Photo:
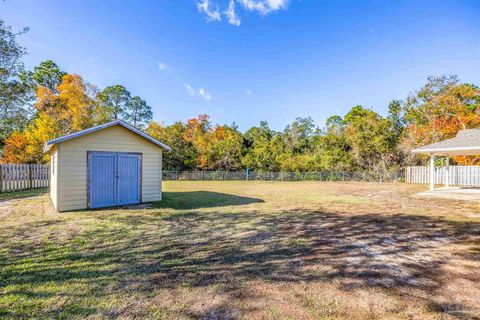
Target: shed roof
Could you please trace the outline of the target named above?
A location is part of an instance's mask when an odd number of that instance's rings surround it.
[[[448,139],[443,141],[431,144],[412,150],[413,153],[420,153],[438,155],[480,155],[480,129],[465,129],[458,132],[455,138]]]
[[[47,141],[44,146],[44,151],[47,152],[55,145],[59,143],[79,137],[85,135],[101,130],[117,125],[119,125],[123,127],[144,138],[162,148],[168,151],[172,150],[170,147],[155,139],[125,122],[125,121],[119,119],[114,121],[93,127],[70,134],[54,139]]]

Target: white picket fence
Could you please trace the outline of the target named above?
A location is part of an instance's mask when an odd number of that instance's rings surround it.
[[[449,184],[459,186],[480,186],[480,166],[449,166]],[[429,184],[430,180],[430,167],[426,166],[408,166],[405,171],[405,181],[409,183]],[[435,184],[445,184],[446,172],[446,166],[435,167]]]

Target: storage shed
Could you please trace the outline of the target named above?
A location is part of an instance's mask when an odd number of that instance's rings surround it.
[[[84,130],[48,141],[45,145],[45,151],[51,154],[51,179],[50,196],[57,211],[65,211],[92,208],[96,208],[135,204],[143,202],[158,201],[162,199],[162,151],[171,149],[167,146],[121,120],[111,122]]]

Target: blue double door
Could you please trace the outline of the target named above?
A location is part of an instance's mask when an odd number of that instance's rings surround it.
[[[132,153],[104,152],[88,152],[88,174],[89,208],[97,208],[141,203],[141,154]]]

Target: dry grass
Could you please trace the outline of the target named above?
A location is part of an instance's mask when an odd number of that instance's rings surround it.
[[[411,196],[426,187],[395,184],[294,182],[165,182],[165,200],[150,207],[64,213],[54,213],[46,195],[0,202],[0,318],[49,318],[254,319],[400,319],[471,319],[479,316],[480,287],[480,207],[476,203],[415,198]]]

